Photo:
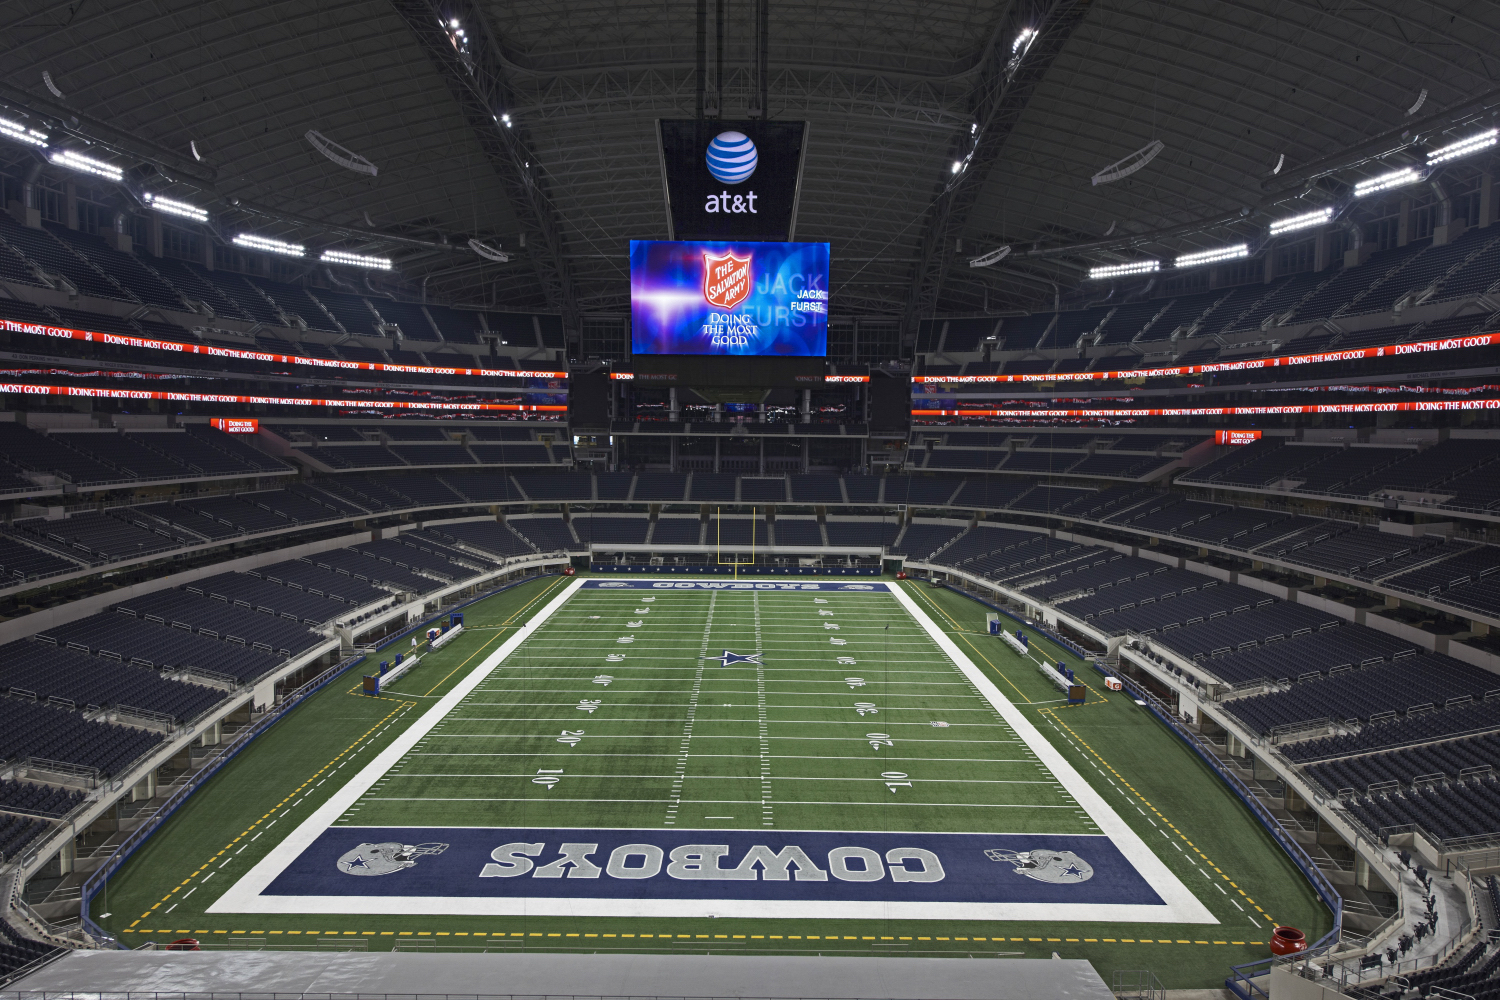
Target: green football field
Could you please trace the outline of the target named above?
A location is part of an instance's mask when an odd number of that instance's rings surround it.
[[[1067,707],[1033,664],[985,634],[985,607],[953,592],[886,580],[905,596],[774,591],[580,590],[556,604],[571,582],[552,576],[520,586],[466,609],[466,632],[376,699],[359,694],[358,668],[303,704],[216,775],[111,878],[90,913],[129,946],[193,935],[212,946],[318,948],[358,938],[369,948],[424,947],[754,951],[785,953],[1088,957],[1099,970],[1151,968],[1171,987],[1220,984],[1229,965],[1264,957],[1272,922],[1299,925],[1316,939],[1330,918],[1300,874],[1221,781],[1145,710],[1083,672],[1089,702]],[[1213,922],[1151,922],[1071,912],[1015,919],[913,918],[896,909],[747,915],[662,912],[633,916],[529,906],[507,914],[467,907],[320,906],[283,898],[280,912],[239,912],[223,904],[263,866],[281,864],[311,826],[357,844],[371,828],[631,830],[639,841],[683,835],[804,837],[803,830],[867,835],[998,833],[1134,840]],[[433,871],[459,849],[449,850],[387,880]],[[1072,655],[1036,639],[1035,654],[1079,666]]]
[[[909,614],[890,595],[788,592],[579,590],[413,750],[337,821],[361,826],[648,827],[906,830],[1100,831]]]

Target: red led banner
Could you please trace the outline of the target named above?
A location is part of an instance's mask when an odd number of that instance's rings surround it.
[[[999,375],[949,375],[915,376],[913,382],[943,384],[975,384],[1089,381],[1165,377],[1253,370],[1338,361],[1347,361],[1407,355],[1500,344],[1500,332],[1477,335],[1347,350],[1186,366],[1087,372]]]
[[[47,395],[90,398],[245,404],[320,406],[338,408],[480,412],[566,412],[566,405],[551,405],[398,401],[355,399],[323,399],[117,389],[26,384],[0,383],[0,392],[28,395]]]
[[[1500,410],[1500,399],[1429,401],[1310,405],[1173,408],[1087,409],[912,409],[912,416],[974,418],[1005,417],[1027,419],[1050,418],[1121,418],[1175,416],[1234,416],[1416,412],[1440,412],[1490,410]]]
[[[259,422],[257,418],[211,418],[210,425],[226,433],[243,434],[255,434],[259,432]]]
[[[1243,445],[1252,443],[1261,439],[1263,433],[1259,430],[1215,430],[1215,442],[1220,445]]]
[[[234,359],[283,364],[294,364],[353,371],[362,370],[413,374],[460,375],[517,378],[566,379],[569,373],[563,371],[544,371],[442,367],[349,361],[252,351],[208,344],[198,344],[94,332],[0,319],[0,328],[6,331],[119,346]]]

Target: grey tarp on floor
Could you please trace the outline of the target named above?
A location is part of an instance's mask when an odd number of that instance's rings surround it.
[[[71,954],[7,989],[57,992],[220,992],[336,993],[350,995],[466,993],[470,994],[593,997],[690,997],[851,998],[861,1000],[1113,1000],[1109,988],[1087,961],[999,958],[830,957],[524,953],[520,954],[254,951],[166,952],[82,951]]]

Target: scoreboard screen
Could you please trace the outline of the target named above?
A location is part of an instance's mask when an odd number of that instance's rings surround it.
[[[827,353],[829,243],[698,242],[631,241],[632,354],[786,358],[823,358]]]

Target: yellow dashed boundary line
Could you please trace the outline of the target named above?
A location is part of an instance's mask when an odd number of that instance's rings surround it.
[[[193,881],[230,849],[308,787],[319,776],[331,769],[337,762],[392,719],[398,713],[415,706],[416,702],[404,701],[400,705],[287,796],[179,884],[121,932],[129,934],[229,935],[233,934],[303,936],[403,936],[501,938],[581,938],[654,940],[677,939],[709,940],[828,941],[918,941],[924,942],[1063,943],[1183,944],[1217,946],[1262,946],[1262,941],[1100,938],[1077,939],[1073,938],[925,936],[896,936],[713,934],[666,932],[657,934],[639,933],[565,932],[492,932],[396,931],[370,931],[330,930],[326,931],[197,929],[138,928],[138,924]],[[1066,724],[1056,719],[1065,728],[1147,806],[1197,852],[1202,859],[1225,879],[1230,880],[1178,830],[1146,800]],[[555,581],[549,587],[496,628],[503,629],[563,581]],[[952,623],[960,633],[967,632],[923,593],[922,598]],[[1009,684],[1009,678],[975,647],[975,652]],[[456,668],[454,673],[486,648],[482,647]],[[1231,881],[1231,885],[1254,906],[1253,901]],[[1054,708],[1042,708],[1040,712],[1054,712]],[[432,690],[446,681],[446,676]],[[973,645],[964,634],[965,641]]]
[[[152,933],[147,930],[133,931],[142,920],[150,917],[152,913],[196,879],[216,861],[259,826],[294,799],[298,797],[321,775],[333,768],[339,760],[348,755],[372,735],[383,728],[398,714],[417,704],[406,700],[354,741],[294,790],[282,799],[175,887],[125,929],[126,933]],[[277,821],[273,819],[266,829]],[[164,933],[179,933],[173,930]]]
[[[1078,734],[1055,714],[1055,708],[1042,708],[1039,712],[1052,715],[1054,721],[1068,731],[1071,736],[1094,757],[1126,788],[1163,823],[1197,854],[1199,858],[1232,887],[1242,897],[1273,925],[1277,922],[1258,905],[1226,874],[1211,861],[1206,855],[1147,800],[1095,750]]]
[[[488,932],[311,930],[305,931],[292,930],[160,929],[155,930],[143,928],[124,932],[144,934],[234,934],[302,936],[406,936],[498,938],[560,938],[746,940],[793,941],[896,941],[1022,943],[1028,942],[1075,943],[1177,944],[1220,946],[1264,946],[1264,941],[1166,939],[1014,937],[827,935],[709,934],[670,932],[657,933],[547,932]]]

